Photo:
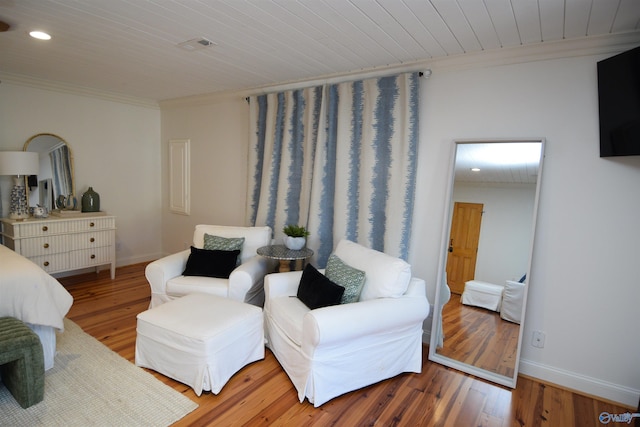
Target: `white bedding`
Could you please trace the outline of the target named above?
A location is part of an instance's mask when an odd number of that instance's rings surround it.
[[[44,332],[49,326],[55,340],[55,330],[62,332],[64,328],[63,319],[68,312],[73,302],[73,298],[59,282],[31,261],[0,244],[0,316],[9,316],[17,318],[28,324],[41,338],[45,350],[51,347],[51,335]],[[45,366],[52,365],[52,360],[46,361]]]

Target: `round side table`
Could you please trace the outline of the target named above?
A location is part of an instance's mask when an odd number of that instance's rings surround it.
[[[306,247],[299,250],[292,250],[283,245],[270,245],[268,246],[264,246],[257,249],[257,254],[267,258],[274,259],[279,261],[279,267],[278,272],[284,272],[291,271],[291,261],[305,260],[309,258],[314,254],[313,250],[306,248]]]

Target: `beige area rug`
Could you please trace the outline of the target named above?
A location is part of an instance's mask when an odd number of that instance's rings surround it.
[[[57,351],[54,367],[45,373],[45,392],[43,401],[27,409],[21,408],[4,384],[0,384],[0,426],[168,426],[196,409],[199,405],[158,380],[152,375],[123,358],[86,333],[72,321],[65,319],[65,332],[57,335]]]

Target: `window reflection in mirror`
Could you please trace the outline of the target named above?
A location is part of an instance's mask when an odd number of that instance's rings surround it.
[[[24,151],[37,152],[39,156],[39,172],[37,176],[27,177],[29,205],[33,207],[42,206],[50,210],[55,208],[55,202],[60,195],[69,196],[75,193],[73,170],[73,159],[70,147],[65,140],[54,134],[43,133],[32,137],[24,144]]]

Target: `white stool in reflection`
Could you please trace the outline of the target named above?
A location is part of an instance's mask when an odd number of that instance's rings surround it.
[[[524,296],[526,284],[517,281],[507,280],[504,285],[499,285],[481,281],[474,280],[465,282],[465,289],[461,298],[461,302],[466,305],[474,306],[484,308],[493,311],[500,312],[501,319],[520,324],[521,320]]]
[[[504,286],[476,280],[475,280],[465,282],[465,288],[462,295],[462,304],[475,306],[494,311],[500,311],[503,290]]]

